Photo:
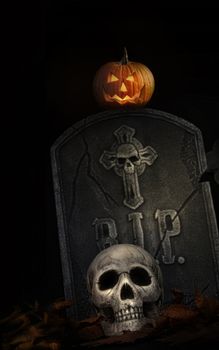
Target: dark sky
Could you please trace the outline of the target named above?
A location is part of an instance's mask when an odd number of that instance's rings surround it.
[[[5,35],[7,47],[5,71],[7,76],[5,88],[6,96],[6,105],[2,135],[6,157],[3,168],[3,204],[1,257],[2,277],[1,289],[3,294],[2,303],[4,307],[28,300],[38,299],[46,302],[51,299],[62,295],[58,242],[54,204],[53,199],[49,151],[52,144],[59,135],[75,122],[100,111],[92,95],[92,80],[95,72],[104,62],[121,60],[124,45],[128,50],[130,60],[142,62],[150,68],[154,75],[156,83],[156,89],[148,107],[165,111],[179,116],[193,123],[202,130],[206,151],[210,150],[215,140],[219,138],[219,129],[217,125],[219,105],[219,25],[217,8],[209,7],[144,7],[136,2],[132,4],[120,3],[119,8],[116,1],[104,5],[90,4],[79,5],[79,1],[59,1],[55,2],[48,1],[20,3],[9,9],[6,18]],[[212,184],[213,198],[218,209],[218,185]]]

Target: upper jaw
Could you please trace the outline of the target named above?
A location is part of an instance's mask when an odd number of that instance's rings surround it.
[[[124,309],[122,309],[117,312],[115,312],[115,322],[122,322],[130,320],[139,319],[144,318],[143,309],[143,307],[136,307],[138,306],[132,307],[131,305],[131,307]]]

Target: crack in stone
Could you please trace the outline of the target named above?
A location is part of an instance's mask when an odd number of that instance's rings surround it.
[[[174,222],[178,216],[180,214],[187,204],[191,199],[191,198],[195,196],[195,195],[199,190],[199,188],[195,188],[184,201],[180,207],[176,212],[175,216],[173,217],[172,222]],[[164,232],[163,238],[161,239],[159,243],[156,251],[154,257],[156,259],[158,255],[159,254],[162,247],[162,244],[166,237],[168,229],[167,231],[167,228]]]
[[[203,295],[204,295],[204,294],[208,289],[210,286],[210,282],[209,282],[200,290],[200,294]],[[192,293],[190,300],[186,302],[186,305],[190,305],[194,303],[195,301],[195,299]],[[185,293],[185,297],[187,296]]]
[[[87,157],[88,163],[87,170],[87,174],[89,178],[93,181],[100,190],[104,196],[109,205],[111,200],[116,206],[120,206],[119,205],[115,199],[107,192],[106,192],[101,184],[95,176],[93,175],[92,170],[92,165],[91,156],[89,152],[89,149],[87,141],[84,136],[85,135],[81,135],[86,149],[85,153]]]
[[[79,288],[79,292],[80,294],[79,298],[77,295],[75,302],[76,302],[76,311],[79,315],[81,311],[86,314],[87,318],[89,316],[91,312],[94,312],[92,304],[90,302],[89,294],[87,290],[87,274],[79,263],[78,261],[72,253],[71,258],[72,264],[75,268],[73,270],[73,275],[75,274],[75,279],[79,274],[79,277],[77,277],[77,281],[80,281],[80,287],[79,287],[79,283],[76,283],[75,289]],[[77,274],[74,272],[77,271]]]
[[[86,156],[86,153],[84,153],[81,157],[77,165],[77,166],[74,179],[72,185],[72,201],[69,213],[70,217],[71,217],[74,212],[76,197],[76,190],[77,180],[78,178],[81,165]]]

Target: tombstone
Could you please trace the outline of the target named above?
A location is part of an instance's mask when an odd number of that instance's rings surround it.
[[[81,320],[93,313],[89,300],[86,287],[86,272],[90,263],[100,250],[114,244],[129,243],[140,245],[150,252],[158,260],[163,273],[165,292],[165,303],[170,301],[172,288],[179,288],[188,296],[193,294],[195,289],[205,290],[206,295],[217,296],[219,291],[219,245],[218,232],[209,183],[200,181],[201,176],[206,169],[206,159],[201,132],[198,128],[182,119],[164,112],[148,109],[108,111],[89,117],[73,125],[52,146],[51,153],[60,247],[65,297],[74,301],[72,316]]]

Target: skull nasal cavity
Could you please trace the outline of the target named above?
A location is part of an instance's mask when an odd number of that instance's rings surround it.
[[[132,299],[134,298],[134,294],[131,288],[128,284],[124,284],[121,290],[121,299],[123,300],[128,299]]]

